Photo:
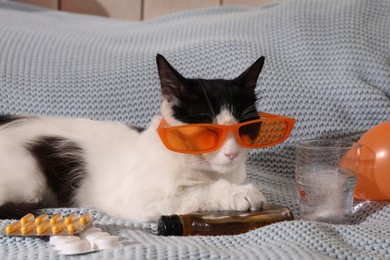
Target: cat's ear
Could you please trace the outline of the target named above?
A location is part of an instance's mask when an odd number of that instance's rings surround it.
[[[157,54],[156,60],[160,79],[162,97],[168,101],[169,103],[177,99],[185,90],[185,78],[173,68],[165,58],[161,54]]]
[[[264,64],[265,56],[264,58],[263,56],[258,59],[245,71],[239,76],[234,80],[236,80],[240,82],[247,90],[252,92],[255,89],[257,80],[262,69]]]

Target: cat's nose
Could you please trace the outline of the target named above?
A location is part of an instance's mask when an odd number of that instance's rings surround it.
[[[224,155],[230,159],[231,160],[232,160],[238,156],[238,152],[233,152],[229,153],[224,153]]]

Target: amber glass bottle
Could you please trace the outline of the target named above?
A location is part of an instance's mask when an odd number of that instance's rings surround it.
[[[161,216],[158,222],[158,235],[171,236],[209,235],[233,235],[247,232],[273,223],[290,220],[294,219],[292,211],[288,208],[271,205],[267,205],[263,210],[257,211],[227,211],[199,212],[183,215],[179,215]]]

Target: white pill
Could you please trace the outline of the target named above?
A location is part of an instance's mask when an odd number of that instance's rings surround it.
[[[103,231],[99,228],[95,227],[89,227],[79,234],[79,235],[81,239],[85,239],[88,234],[93,233],[101,232]]]
[[[50,244],[51,244],[57,247],[57,246],[70,241],[77,241],[81,239],[77,236],[51,236],[50,239]]]
[[[86,235],[85,239],[90,243],[92,249],[97,249],[97,246],[95,242],[99,237],[108,236],[109,236],[109,233],[105,232],[97,232],[95,233],[91,233],[87,235]]]
[[[103,232],[102,231],[100,228],[94,227],[90,227],[86,229],[80,233],[79,234],[79,235],[82,239],[86,237],[86,235],[90,234],[91,233]]]
[[[95,239],[95,244],[97,248],[97,249],[101,250],[108,249],[116,248],[120,246],[120,242],[119,241],[118,236],[100,236]]]
[[[78,254],[87,252],[91,251],[91,248],[89,242],[85,240],[77,240],[75,241],[70,241],[62,244],[56,249],[60,250],[60,253],[63,254]]]

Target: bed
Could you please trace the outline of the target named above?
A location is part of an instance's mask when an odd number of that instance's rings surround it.
[[[92,209],[67,208],[42,210],[49,214],[90,212],[95,220],[94,225],[120,238],[121,248],[77,256],[71,259],[330,259],[390,259],[390,204],[386,201],[355,201],[351,225],[336,225],[299,220],[296,185],[294,177],[295,143],[299,139],[318,138],[334,138],[357,140],[370,128],[390,119],[390,2],[385,0],[296,0],[270,6],[249,7],[236,5],[198,9],[171,14],[143,21],[127,21],[55,11],[5,0],[0,0],[0,113],[20,113],[88,118],[99,120],[114,120],[145,127],[153,115],[158,114],[160,102],[159,84],[155,58],[157,53],[162,53],[185,77],[234,78],[260,56],[266,56],[266,62],[256,87],[261,96],[259,110],[296,118],[296,125],[289,139],[278,146],[251,151],[247,165],[247,180],[261,189],[270,202],[291,208],[295,215],[295,220],[273,224],[241,235],[227,236],[162,237],[156,235],[157,223],[136,223],[112,217]],[[0,259],[69,259],[53,249],[45,239],[0,236]],[[0,220],[1,227],[12,220]]]

